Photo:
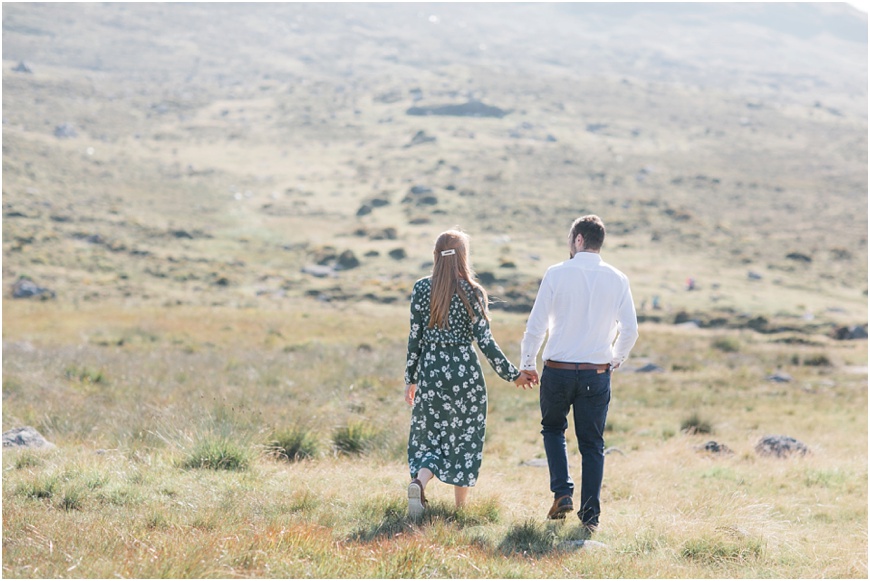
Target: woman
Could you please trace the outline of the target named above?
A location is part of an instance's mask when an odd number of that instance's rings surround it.
[[[476,340],[482,352],[499,376],[520,386],[527,385],[532,379],[509,362],[490,333],[487,292],[474,278],[468,259],[469,237],[462,231],[448,230],[436,239],[432,275],[415,282],[411,300],[411,319],[405,380],[405,401],[413,407],[408,447],[409,468],[412,480],[408,487],[409,513],[415,519],[423,515],[426,503],[424,491],[427,483],[434,477],[455,487],[455,502],[458,509],[464,505],[470,487],[475,486],[482,458],[487,408],[487,394],[482,370],[472,342]]]

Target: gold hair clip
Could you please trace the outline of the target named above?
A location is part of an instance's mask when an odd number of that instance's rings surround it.
[[[456,254],[456,250],[454,249],[447,249],[449,250],[445,250],[441,251],[441,256],[455,255]]]

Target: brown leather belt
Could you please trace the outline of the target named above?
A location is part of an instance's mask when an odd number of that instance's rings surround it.
[[[544,366],[556,369],[581,370],[596,370],[600,373],[604,372],[610,369],[610,364],[608,363],[601,364],[585,363],[571,363],[546,360]]]

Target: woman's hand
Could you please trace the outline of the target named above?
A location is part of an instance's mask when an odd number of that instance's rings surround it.
[[[417,386],[416,384],[407,384],[405,387],[404,399],[408,405],[413,405],[416,392]]]

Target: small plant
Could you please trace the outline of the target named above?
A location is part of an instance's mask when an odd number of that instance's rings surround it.
[[[251,459],[251,453],[231,440],[221,437],[207,437],[198,441],[180,465],[185,469],[204,469],[238,471],[243,471],[248,469]]]
[[[84,498],[83,490],[78,486],[72,485],[63,490],[60,500],[60,506],[64,511],[81,510],[83,504]]]
[[[17,494],[26,498],[39,499],[50,499],[55,493],[58,487],[60,480],[57,475],[49,475],[34,478],[19,485],[16,491]]]
[[[693,413],[690,417],[684,420],[681,424],[681,430],[689,434],[708,434],[712,433],[712,426],[710,422],[700,417],[697,413]]]
[[[335,450],[341,454],[354,455],[362,454],[371,450],[375,445],[381,436],[380,432],[373,426],[366,422],[352,422],[344,426],[340,427],[335,430],[332,440]]]
[[[294,427],[275,432],[270,439],[269,449],[277,457],[290,461],[295,461],[314,457],[317,453],[318,443],[316,437],[311,430],[303,427],[295,426]]]
[[[729,337],[720,337],[713,341],[712,347],[726,353],[732,353],[740,351],[740,343],[737,338],[728,336]]]
[[[519,553],[524,555],[541,556],[553,551],[555,547],[556,535],[552,530],[547,530],[535,521],[528,520],[522,523],[512,526],[499,546],[499,550],[506,555]]]
[[[27,468],[34,468],[42,466],[44,462],[38,455],[29,451],[23,451],[15,460],[15,469],[19,470]]]
[[[716,536],[690,539],[683,544],[681,551],[682,557],[689,560],[704,562],[712,564],[724,562],[744,562],[756,559],[763,555],[764,547],[761,541],[753,537],[743,536],[739,538],[720,538]]]
[[[822,353],[811,355],[804,357],[802,364],[805,366],[830,367],[833,365],[831,361],[828,356]]]
[[[66,377],[72,380],[82,383],[95,385],[98,384],[103,384],[107,382],[107,378],[105,374],[102,370],[96,370],[86,366],[84,367],[71,366],[66,369]]]

